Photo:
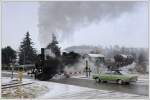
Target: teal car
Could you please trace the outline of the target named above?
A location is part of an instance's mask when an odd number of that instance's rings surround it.
[[[136,82],[137,80],[137,76],[133,75],[126,75],[119,72],[114,71],[103,73],[95,74],[92,76],[94,80],[95,78],[96,82],[114,82],[120,84],[129,84],[131,82]]]

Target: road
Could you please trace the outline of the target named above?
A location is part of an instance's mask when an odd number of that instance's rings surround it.
[[[113,83],[97,83],[93,80],[84,79],[72,78],[69,78],[67,79],[56,80],[52,79],[49,81],[54,82],[66,84],[75,85],[85,87],[97,89],[104,90],[109,90],[113,91],[111,90],[122,92],[128,93],[141,95],[148,96],[149,94],[149,87],[147,83],[145,84],[141,84],[141,82],[139,82],[127,85],[120,85]]]
[[[133,83],[129,85],[120,85],[112,83],[97,83],[93,80],[89,79],[71,78],[66,78],[68,79],[62,79],[58,80],[54,79],[51,79],[50,82],[54,82],[59,83],[73,85],[78,86],[91,88],[95,89],[104,90],[117,91],[127,93],[135,94],[139,95],[148,96],[149,94],[149,83],[148,85],[149,81],[147,80],[140,80],[135,83]],[[10,77],[11,74],[6,73],[2,73],[2,77]],[[24,76],[27,78],[32,78],[26,75]]]

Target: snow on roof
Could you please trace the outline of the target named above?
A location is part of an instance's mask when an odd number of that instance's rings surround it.
[[[87,54],[91,57],[104,57],[104,55],[100,54]]]
[[[62,49],[61,52],[68,52],[64,49]]]
[[[121,54],[119,54],[125,58],[127,58],[127,55]]]

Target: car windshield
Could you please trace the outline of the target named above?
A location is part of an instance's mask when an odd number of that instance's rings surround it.
[[[107,71],[109,72],[105,72],[105,74],[111,74],[120,75],[124,75],[119,71]]]
[[[129,73],[125,71],[121,71],[122,74],[124,75],[128,75]]]

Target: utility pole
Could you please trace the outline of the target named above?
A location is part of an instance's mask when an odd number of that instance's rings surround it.
[[[15,64],[15,59],[13,59],[11,64],[10,65],[12,72],[11,79],[13,79],[13,75]]]
[[[24,52],[24,66],[25,64],[25,50]]]
[[[91,70],[89,66],[88,70],[89,76],[90,77]]]
[[[86,77],[88,77],[88,63],[86,59],[86,68],[85,66]]]
[[[89,66],[88,65],[88,61],[86,59],[86,65],[85,69],[86,77],[90,77],[91,70]]]
[[[26,59],[25,54],[25,49],[24,52],[24,60],[23,71],[25,67],[25,57]]]
[[[11,62],[10,68],[11,66],[12,72],[11,79],[13,79],[13,77],[14,67],[12,63]]]

